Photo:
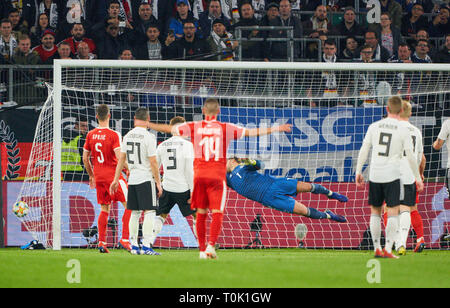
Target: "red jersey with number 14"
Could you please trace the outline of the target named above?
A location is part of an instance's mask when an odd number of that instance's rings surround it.
[[[109,128],[95,128],[88,133],[85,141],[84,150],[90,152],[91,162],[96,183],[104,182],[110,183],[114,180],[115,170],[118,162],[114,149],[120,149],[121,145],[121,137],[119,133]]]
[[[176,132],[181,136],[190,138],[194,148],[194,177],[226,179],[226,169],[227,149],[231,141],[242,138],[246,129],[231,123],[223,123],[216,120],[204,121],[190,122],[181,124],[175,127]]]

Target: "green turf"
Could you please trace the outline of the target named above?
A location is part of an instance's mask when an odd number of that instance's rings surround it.
[[[288,288],[311,287],[429,287],[450,288],[450,251],[432,251],[426,250],[419,255],[411,252],[397,260],[387,259],[373,259],[373,252],[365,251],[313,250],[290,249],[242,250],[218,250],[219,260],[198,260],[198,250],[160,250],[162,256],[134,256],[122,250],[115,250],[108,254],[99,254],[96,250],[66,249],[59,251],[23,251],[17,248],[0,249],[0,287],[81,287],[85,288],[96,287],[151,287],[174,288],[201,288],[205,287],[228,288]],[[70,259],[80,264],[80,283],[69,283],[68,277],[73,277],[74,267],[70,267]],[[366,276],[375,277],[372,273],[379,268],[380,283],[369,283]],[[379,267],[370,265],[370,260],[377,260]]]

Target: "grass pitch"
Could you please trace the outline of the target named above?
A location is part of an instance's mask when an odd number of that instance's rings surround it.
[[[389,259],[373,259],[373,251],[312,250],[298,249],[218,250],[219,260],[199,260],[197,250],[158,250],[162,256],[138,256],[132,255],[123,250],[112,250],[110,254],[99,254],[97,250],[75,249],[64,249],[60,251],[23,251],[17,248],[0,249],[0,287],[5,288],[15,287],[42,288],[111,288],[125,287],[150,288],[300,288],[304,287],[315,288],[321,287],[354,288],[393,287],[446,288],[450,287],[450,251],[425,251],[419,254],[408,251],[407,255],[397,260]]]

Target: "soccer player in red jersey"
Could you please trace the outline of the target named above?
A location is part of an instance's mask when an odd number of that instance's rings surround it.
[[[111,195],[109,191],[110,185],[114,178],[117,163],[121,145],[121,137],[119,133],[109,128],[110,112],[107,105],[103,104],[97,107],[96,116],[99,123],[98,127],[90,131],[87,135],[84,147],[83,160],[84,165],[89,176],[90,188],[96,188],[97,194],[97,200],[101,207],[101,211],[98,220],[99,239],[98,248],[101,253],[108,253],[105,239],[111,202],[119,201],[124,205],[125,211],[122,220],[123,227],[122,232],[122,238],[118,244],[129,251],[131,248],[129,242],[129,222],[131,211],[126,209],[127,183],[123,175],[120,180],[120,188],[115,194]]]
[[[267,135],[276,132],[291,132],[291,124],[285,124],[268,128],[260,128],[246,129],[231,123],[224,123],[216,120],[220,110],[218,99],[210,98],[205,101],[202,111],[205,118],[201,121],[183,123],[173,126],[165,124],[148,123],[148,128],[189,138],[193,144],[194,150],[194,184],[191,200],[191,208],[197,210],[197,217],[196,228],[201,259],[216,258],[215,245],[221,231],[227,190],[226,179],[227,148],[231,141],[247,136],[254,136]],[[209,209],[212,213],[208,243],[206,239],[206,221]]]

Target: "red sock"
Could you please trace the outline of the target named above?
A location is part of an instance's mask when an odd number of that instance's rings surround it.
[[[108,222],[108,216],[109,214],[107,212],[101,211],[99,216],[98,219],[98,229],[99,239],[98,237],[99,242],[107,242],[105,241],[106,235],[106,230]]]
[[[129,240],[129,222],[131,214],[131,210],[125,209],[125,211],[122,218],[122,239],[127,240]]]
[[[387,212],[384,212],[383,217],[383,223],[385,228],[386,228],[387,220]]]
[[[199,213],[197,213],[196,217],[196,229],[199,247],[200,252],[201,251],[205,251],[206,247],[206,222],[207,214]]]
[[[423,227],[423,222],[421,216],[418,212],[419,211],[415,210],[411,212],[411,223],[413,227],[413,228],[417,235],[417,239],[418,239],[424,236]]]
[[[209,245],[214,246],[216,245],[217,240],[222,228],[223,218],[223,213],[219,212],[217,212],[212,214],[212,219],[210,227]]]

